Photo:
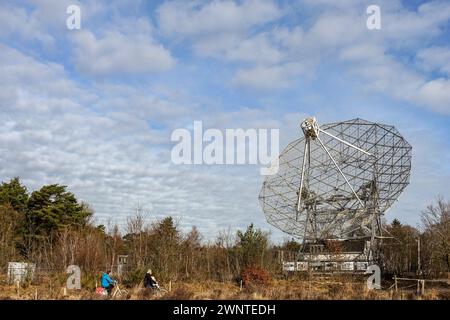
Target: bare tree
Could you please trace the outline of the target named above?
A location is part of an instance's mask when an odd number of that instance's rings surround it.
[[[445,269],[446,272],[450,272],[450,202],[446,201],[441,198],[438,198],[436,205],[429,205],[421,214],[421,221],[424,228],[424,236],[428,243],[429,259],[429,269],[436,269],[440,271]]]

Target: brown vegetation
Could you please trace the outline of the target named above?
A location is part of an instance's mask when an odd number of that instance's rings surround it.
[[[17,178],[0,185],[0,274],[5,275],[8,261],[20,261],[36,263],[37,269],[34,279],[29,283],[24,283],[19,289],[6,283],[6,277],[0,278],[1,298],[30,298],[55,299],[64,298],[62,289],[67,278],[65,271],[68,265],[79,265],[82,271],[82,291],[69,294],[67,298],[97,299],[94,293],[102,271],[117,270],[118,255],[128,255],[128,262],[125,271],[119,279],[121,284],[132,292],[130,298],[155,299],[165,298],[178,299],[385,299],[402,299],[407,297],[403,293],[387,291],[366,291],[364,281],[330,279],[322,281],[315,278],[286,278],[281,269],[280,252],[297,252],[301,245],[292,239],[279,246],[271,245],[267,234],[251,225],[246,230],[234,233],[222,231],[214,241],[205,241],[194,226],[190,232],[183,233],[171,216],[148,224],[140,213],[129,219],[125,229],[121,230],[116,226],[108,228],[102,225],[95,225],[91,219],[93,213],[86,204],[79,204],[74,195],[57,185],[46,186],[30,195]],[[399,275],[413,273],[421,277],[448,277],[450,270],[449,258],[450,236],[450,203],[439,200],[436,206],[429,206],[422,214],[422,231],[401,223],[397,220],[384,226],[393,239],[386,240],[383,249],[383,273]],[[164,287],[171,286],[172,291],[163,296],[156,296],[140,289],[142,279],[148,267],[152,269]],[[429,288],[426,298],[441,298]],[[418,263],[418,238],[421,244],[420,259],[420,271]],[[334,247],[332,252],[339,253],[340,247]]]
[[[287,279],[273,279],[265,285],[254,285],[241,288],[234,282],[207,281],[197,282],[172,282],[172,290],[164,294],[156,294],[149,290],[136,286],[127,289],[129,293],[126,297],[122,297],[117,299],[146,300],[207,300],[211,299],[232,300],[337,300],[366,300],[370,299],[383,300],[405,300],[418,299],[422,300],[449,299],[449,289],[435,288],[426,289],[424,295],[417,295],[414,289],[393,291],[395,290],[368,290],[364,282],[360,280],[338,277],[326,279],[314,277],[310,279],[291,278]],[[21,286],[19,290],[13,285],[0,285],[0,299],[40,300],[45,299],[65,299],[69,300],[78,299],[92,299],[96,300],[107,299],[97,295],[91,290],[84,287],[80,290],[68,290],[65,296],[62,281],[56,286],[57,281],[50,285],[50,283],[37,285],[30,284]]]

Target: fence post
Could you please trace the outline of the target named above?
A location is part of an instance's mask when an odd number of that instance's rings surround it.
[[[395,274],[394,277],[395,289],[396,293],[398,289],[397,282],[397,278]]]
[[[16,282],[17,297],[18,299],[20,296],[20,282],[18,279]]]

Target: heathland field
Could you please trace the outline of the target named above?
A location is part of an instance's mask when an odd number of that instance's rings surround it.
[[[268,299],[299,300],[317,299],[322,300],[334,299],[341,300],[368,300],[372,299],[391,300],[413,300],[418,299],[429,300],[450,299],[450,284],[443,283],[426,287],[424,293],[417,294],[415,282],[411,287],[411,283],[400,283],[396,292],[394,288],[388,289],[393,283],[383,283],[383,290],[368,290],[363,278],[346,277],[338,276],[329,277],[315,276],[301,278],[295,277],[284,279],[273,279],[264,284],[254,284],[241,287],[240,283],[211,281],[199,282],[173,282],[162,284],[164,288],[171,290],[166,293],[156,293],[138,286],[130,287],[122,285],[123,294],[114,298],[101,296],[95,293],[95,284],[84,283],[81,290],[70,290],[64,289],[64,275],[55,275],[41,280],[39,284],[24,284],[19,287],[15,285],[7,285],[2,277],[0,288],[0,299],[41,300],[65,299],[69,300],[80,299],[100,300],[104,299],[149,300],[167,299],[174,300],[208,299],[219,300],[264,300]]]

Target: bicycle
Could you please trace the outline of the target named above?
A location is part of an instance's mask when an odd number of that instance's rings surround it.
[[[146,288],[147,290],[150,289],[153,295],[157,297],[160,297],[165,294],[168,293],[168,290],[159,286],[160,285],[156,285],[156,286],[150,288]]]
[[[152,290],[156,290],[154,291],[158,293],[164,294],[168,293],[168,289],[167,291],[166,289],[161,287],[159,285]]]
[[[111,293],[111,299],[120,298],[126,298],[128,295],[128,291],[126,289],[122,289],[120,288],[118,283],[117,282]]]

